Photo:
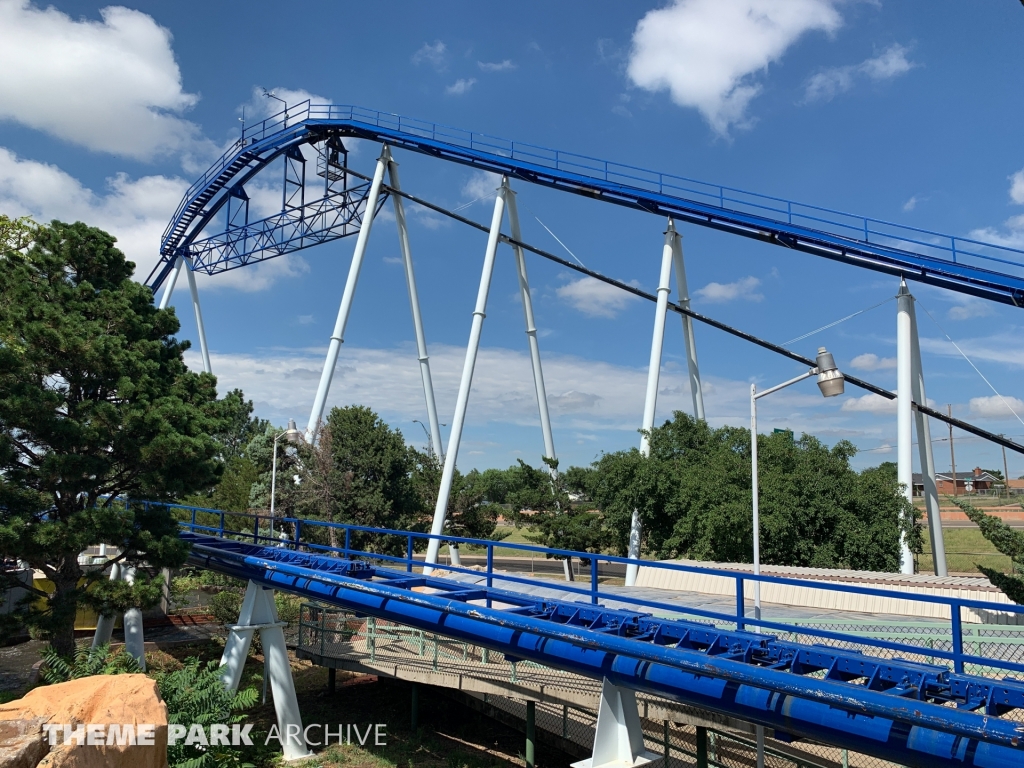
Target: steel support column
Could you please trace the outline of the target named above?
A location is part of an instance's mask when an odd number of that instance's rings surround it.
[[[124,612],[123,625],[125,640],[125,651],[137,660],[142,671],[146,669],[144,645],[144,631],[141,610],[137,608],[132,608]],[[125,581],[130,584],[134,583],[136,572],[135,567],[127,567],[124,572]]]
[[[574,768],[632,768],[662,759],[658,754],[646,749],[640,717],[634,691],[613,684],[605,677],[602,682],[592,757],[570,764]]]
[[[938,496],[930,431],[930,423],[928,417],[919,410],[915,409],[916,430],[923,487],[923,494],[928,522],[928,528],[933,556],[933,569],[936,576],[947,576],[947,566]],[[911,353],[912,393],[915,402],[926,405],[927,403],[914,301],[910,294],[909,311],[911,326]]]
[[[648,456],[650,451],[649,432],[653,427],[655,416],[662,353],[672,266],[677,235],[672,219],[669,219],[664,242],[650,357],[641,438],[640,451],[643,456]],[[639,560],[642,532],[642,527],[638,509],[633,509],[628,546],[628,558]],[[638,564],[629,563],[626,570],[625,586],[634,586],[638,572]]]
[[[471,328],[455,411],[453,418],[431,530],[431,535],[440,536],[443,532],[456,463],[480,341],[503,215],[507,190],[507,179],[503,178],[496,196]],[[424,573],[428,574],[433,570],[430,566],[437,563],[440,539],[429,540],[425,561]]]
[[[91,647],[95,648],[100,646],[109,644],[116,619],[116,614],[100,614],[97,619],[97,624]],[[111,567],[111,572],[109,577],[110,581],[118,581],[121,577],[121,568],[119,563],[114,563]]]
[[[212,373],[212,370],[200,303],[191,258],[184,258],[188,282],[191,295],[200,343],[200,347],[205,373]]]
[[[521,247],[513,244],[518,279],[531,358],[534,381],[544,445],[545,457],[553,460],[557,459],[554,444],[540,354],[531,296],[524,253]],[[515,191],[506,188],[506,201],[512,238],[521,243],[522,238],[517,208]],[[550,468],[553,475],[557,470]]]
[[[166,309],[176,284],[178,278],[185,261],[179,256],[176,261],[174,266],[166,281],[165,287],[158,306],[159,309]]]
[[[311,754],[306,745],[283,630],[287,623],[278,621],[272,589],[263,587],[250,580],[243,600],[237,625],[231,627],[221,660],[222,680],[229,690],[237,690],[254,633],[259,631],[266,661],[266,673],[270,682],[284,759],[289,761],[307,757]]]
[[[904,486],[904,494],[909,503],[913,503],[912,456],[913,412],[912,331],[912,300],[904,280],[901,285],[897,300],[897,448],[898,481]],[[900,568],[902,574],[914,574],[914,564],[906,535],[902,534],[900,545]]]
[[[441,437],[426,342],[413,266],[402,196],[396,193],[392,197],[410,304],[415,333],[418,357],[430,431],[431,448],[438,458],[442,459]],[[398,164],[389,156],[387,163],[390,185],[396,190],[400,190]]]
[[[705,420],[705,414],[701,382],[698,364],[692,318],[687,315],[681,315],[688,370],[694,417],[700,421]],[[684,309],[690,309],[690,304],[684,258],[681,244],[682,238],[677,234],[673,246],[673,259],[676,276],[678,296],[677,303]]]
[[[355,247],[336,322],[331,338],[327,355],[306,431],[307,442],[312,442],[322,417],[334,370],[336,365],[350,312],[369,236],[371,231],[384,173],[390,158],[389,148],[385,144],[377,163],[369,191],[362,222]]]

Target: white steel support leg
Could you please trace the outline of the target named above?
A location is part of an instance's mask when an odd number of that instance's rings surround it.
[[[416,340],[418,357],[430,431],[431,448],[438,459],[442,459],[441,437],[427,349],[414,273],[403,202],[401,195],[392,195],[400,245],[404,267]],[[389,157],[388,168],[390,184],[396,190],[400,190],[400,183],[397,163]]]
[[[518,279],[532,364],[535,388],[544,443],[545,457],[555,461],[556,457],[538,341],[525,258],[522,248],[514,245],[513,249],[515,256]],[[521,232],[516,203],[515,192],[507,188],[506,197],[511,233],[514,240],[522,242]]]
[[[159,309],[166,309],[176,284],[178,278],[184,263],[183,258],[179,256],[176,260],[173,268],[166,281],[166,284],[158,306]]]
[[[503,178],[495,201],[478,292],[455,411],[453,418],[431,530],[431,534],[438,537],[443,532],[454,473],[480,340],[504,210],[507,180]],[[434,538],[429,541],[425,562],[424,574],[429,574],[433,570],[430,566],[436,564],[441,540]]]
[[[230,632],[221,661],[222,681],[229,690],[237,690],[248,651],[254,633],[259,630],[266,663],[266,673],[269,677],[285,761],[307,757],[311,754],[304,740],[302,724],[283,632],[286,622],[278,622],[273,591],[249,581],[237,625],[230,627]]]
[[[91,647],[95,648],[99,646],[109,644],[116,619],[116,616],[112,614],[103,614],[98,617],[97,621],[97,625]],[[119,563],[114,563],[111,567],[111,572],[109,577],[110,581],[118,581],[121,577],[121,569]]]
[[[933,557],[933,569],[936,576],[947,576],[947,567],[932,448],[929,418],[919,410],[915,409],[916,428],[923,487],[923,499],[925,503],[928,521],[928,527]],[[911,327],[911,349],[912,391],[915,402],[927,405],[915,309],[911,295],[910,311]]]
[[[904,492],[908,502],[913,503],[912,456],[913,412],[912,337],[912,299],[903,281],[897,299],[897,438],[898,480],[904,487]],[[900,568],[902,574],[912,574],[914,566],[906,535],[901,535],[900,546]]]
[[[704,404],[699,371],[692,318],[686,315],[681,315],[689,377],[689,383],[693,405],[694,418],[700,421],[705,420]],[[681,237],[677,235],[673,245],[673,259],[676,276],[679,305],[684,309],[690,309],[690,300],[687,283],[684,258],[681,243]]]
[[[322,418],[329,389],[339,354],[351,308],[376,209],[383,177],[390,155],[389,148],[385,145],[378,160],[371,183],[360,229],[357,239],[335,326],[331,337],[328,351],[306,432],[307,442],[311,442]]]
[[[675,240],[678,236],[675,230],[673,222],[670,218],[665,235],[650,358],[642,428],[640,451],[643,456],[648,456],[650,451],[648,433],[653,428],[660,377],[660,370],[674,247]],[[639,560],[642,529],[638,509],[633,509],[628,547],[628,558]],[[630,563],[626,568],[625,586],[634,586],[638,572],[638,564]]]
[[[575,768],[632,768],[660,760],[662,756],[645,748],[643,730],[634,692],[614,685],[605,677],[602,684],[592,757],[570,764]]]
[[[192,300],[199,339],[204,371],[212,374],[212,370],[200,303],[195,279],[191,259],[184,259],[186,268],[188,282]]]
[[[145,660],[143,618],[140,609],[132,608],[124,613],[123,624],[125,639],[125,651],[137,660],[141,669],[145,672],[146,666]],[[137,570],[133,567],[127,567],[125,571],[125,580],[130,584],[134,583]]]

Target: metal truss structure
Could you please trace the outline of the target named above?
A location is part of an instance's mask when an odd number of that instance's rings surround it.
[[[344,176],[343,137],[361,138],[543,185],[824,257],[1017,306],[1024,306],[1024,251],[930,231],[575,154],[512,141],[355,106],[315,105],[307,101],[245,128],[239,141],[189,188],[161,238],[161,261],[146,281],[155,291],[167,277],[178,256],[189,256],[200,235],[233,197],[245,204],[245,184],[281,155],[305,167],[297,148],[309,144],[318,148],[318,162],[328,186],[332,175]],[[229,262],[215,258],[201,268],[211,272],[280,254],[257,237],[250,244],[237,244]],[[302,209],[291,200],[306,183],[295,175],[286,182],[281,216]],[[299,236],[280,234],[280,240],[301,248]],[[329,231],[345,236],[344,225],[337,223]],[[325,173],[332,156],[337,174]],[[273,229],[273,224],[261,222],[257,229]],[[303,220],[297,212],[291,220]]]

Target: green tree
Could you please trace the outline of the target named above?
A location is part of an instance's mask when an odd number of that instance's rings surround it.
[[[983,536],[996,547],[997,551],[1011,558],[1011,573],[1007,574],[979,564],[975,565],[985,576],[1011,600],[1018,604],[1024,604],[1024,532],[1013,529],[999,518],[985,513],[964,500],[954,498],[949,499],[966,514],[968,518],[978,526]]]
[[[81,223],[54,223],[33,230],[30,243],[0,253],[0,554],[41,570],[54,586],[42,607],[26,606],[25,620],[50,634],[56,652],[69,657],[74,648],[73,629],[77,605],[89,600],[77,556],[87,547],[104,542],[120,547],[128,564],[146,563],[156,568],[179,566],[188,554],[171,516],[163,506],[121,508],[115,497],[128,496],[171,500],[212,484],[220,471],[217,444],[212,435],[223,429],[213,376],[189,372],[182,358],[189,343],[173,338],[180,325],[172,310],[157,310],[150,290],[131,279],[134,267],[114,245],[114,237]],[[148,600],[153,592],[139,579],[138,601]],[[110,583],[96,573],[98,600]]]
[[[404,530],[422,528],[423,508],[412,481],[414,461],[400,431],[393,429],[368,407],[354,406],[332,409],[321,431],[330,431],[335,476],[341,480],[333,485],[332,491],[338,521],[363,526]],[[405,543],[396,537],[365,533],[354,533],[351,538],[351,546],[358,549],[392,554],[405,551]]]
[[[518,466],[508,469],[511,490],[508,495],[514,517],[529,527],[528,539],[547,548],[599,553],[611,543],[611,533],[605,528],[603,515],[596,511],[576,507],[570,500],[569,491],[563,476],[558,472],[558,461],[542,457],[546,469],[534,468],[519,459]],[[567,558],[566,577],[571,579],[571,558]]]
[[[456,537],[490,539],[494,534],[499,513],[501,509],[498,504],[488,503],[484,497],[483,474],[475,469],[465,475],[455,469],[446,512],[445,532]],[[412,482],[424,515],[424,522],[435,510],[443,467],[442,462],[431,452],[422,452],[410,447],[414,465]]]
[[[679,557],[745,562],[752,558],[750,431],[729,427],[715,429],[678,411],[672,420],[650,432],[651,456],[644,459],[637,450],[607,454],[596,462],[597,477],[591,484],[593,498],[609,519],[619,550],[625,552],[633,508],[638,510],[644,526],[644,549],[656,557]],[[920,533],[894,474],[882,467],[858,473],[849,466],[856,448],[844,440],[830,449],[808,434],[796,439],[789,433],[758,435],[762,562],[783,565],[851,568],[890,571],[898,570],[900,537],[905,531],[914,550],[920,550]]]

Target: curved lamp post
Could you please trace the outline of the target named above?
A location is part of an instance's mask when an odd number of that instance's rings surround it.
[[[274,535],[275,504],[276,490],[277,446],[282,435],[289,443],[296,444],[304,442],[302,434],[296,427],[296,423],[293,419],[289,419],[287,429],[283,432],[277,434],[274,439],[273,446],[272,477],[272,482],[270,504],[270,525],[271,539]]]
[[[838,370],[832,354],[823,347],[819,347],[816,359],[817,365],[801,375],[778,385],[758,392],[755,384],[751,384],[751,443],[753,534],[754,598],[754,618],[759,621],[761,617],[759,502],[757,436],[757,415],[756,410],[757,400],[813,376],[817,376],[818,387],[825,398],[833,397],[844,393],[845,381],[843,374]],[[757,743],[756,762],[757,768],[764,768],[764,730],[762,726],[757,726],[756,731]],[[756,625],[754,631],[760,633],[760,626]]]

